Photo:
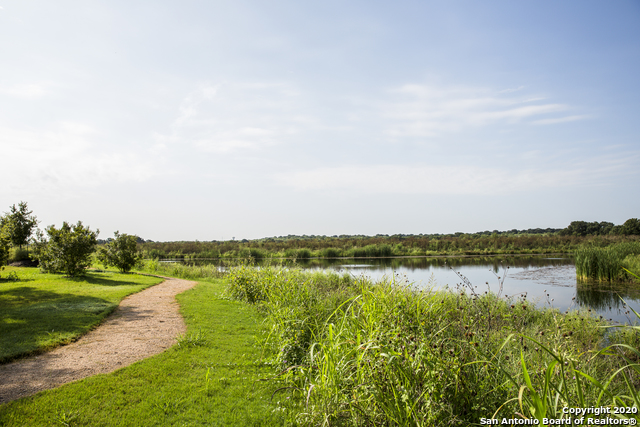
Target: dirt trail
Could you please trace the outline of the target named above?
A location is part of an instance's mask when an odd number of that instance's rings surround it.
[[[167,278],[164,282],[124,298],[118,307],[99,327],[83,336],[79,340],[46,353],[34,357],[0,365],[0,404],[93,375],[111,372],[139,360],[160,353],[174,344],[177,336],[185,332],[186,326],[179,312],[179,306],[175,299],[176,295],[194,286],[197,282],[171,278]]]

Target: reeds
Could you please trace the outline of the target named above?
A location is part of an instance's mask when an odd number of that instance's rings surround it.
[[[590,245],[578,248],[575,253],[576,274],[579,280],[615,281],[628,279],[629,276],[622,269],[625,260],[628,256],[640,254],[640,242],[626,242],[604,247],[598,247]]]
[[[211,264],[203,265],[187,265],[175,262],[160,262],[157,260],[146,260],[143,265],[141,271],[156,275],[195,280],[193,279],[214,279],[223,277],[225,274],[224,270],[217,266]]]

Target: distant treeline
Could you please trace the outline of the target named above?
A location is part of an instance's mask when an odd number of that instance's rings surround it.
[[[631,218],[621,225],[615,225],[609,222],[596,222],[574,221],[566,228],[559,231],[559,234],[563,235],[586,236],[592,236],[597,235],[601,236],[606,235],[620,235],[624,236],[635,235],[640,235],[640,219],[635,218]]]
[[[640,235],[640,220],[631,219],[619,226],[605,222],[594,222],[574,221],[564,229],[536,229],[500,231],[484,231],[475,233],[429,234],[410,235],[404,234],[367,236],[363,235],[337,235],[329,236],[307,235],[289,235],[251,240],[211,241],[156,242],[139,239],[139,248],[147,258],[258,258],[280,257],[304,259],[319,257],[329,258],[346,257],[382,257],[405,256],[460,255],[484,255],[517,253],[521,254],[542,253],[572,253],[580,244],[591,243],[596,246],[607,246],[612,243],[637,240]]]
[[[607,246],[612,243],[640,239],[636,237],[614,236],[564,236],[556,235],[528,235],[488,236],[476,235],[432,237],[423,236],[350,238],[330,237],[279,240],[271,239],[264,239],[248,241],[201,242],[149,242],[139,245],[146,258],[249,258],[261,259],[271,257],[280,257],[304,259],[319,257],[329,258],[348,257],[432,256],[437,255],[484,255],[517,253],[521,254],[544,253],[571,253],[580,245],[589,242],[597,246]]]

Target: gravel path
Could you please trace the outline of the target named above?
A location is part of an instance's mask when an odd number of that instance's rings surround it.
[[[161,352],[173,345],[176,341],[176,337],[186,331],[185,323],[179,313],[179,306],[175,299],[176,295],[194,286],[197,282],[171,278],[167,278],[164,282],[123,299],[117,309],[98,327],[72,343],[34,357],[0,365],[0,403],[4,403],[70,382],[101,373],[108,373]]]

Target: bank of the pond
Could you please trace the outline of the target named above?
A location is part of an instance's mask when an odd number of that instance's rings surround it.
[[[500,298],[494,294],[476,294],[474,289],[447,292],[420,290],[388,282],[372,283],[365,278],[288,269],[237,267],[229,273],[229,295],[252,304],[268,316],[272,328],[268,342],[284,372],[278,377],[281,411],[289,415],[289,421],[306,425],[471,425],[483,418],[506,417],[567,418],[562,407],[627,406],[637,408],[640,367],[638,363],[640,338],[637,328],[623,328],[608,336],[605,349],[605,322],[586,311],[564,314],[552,309],[537,309],[524,298]]]

